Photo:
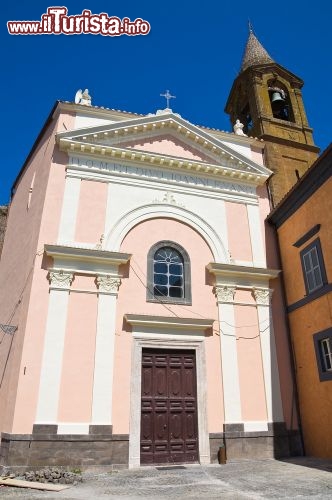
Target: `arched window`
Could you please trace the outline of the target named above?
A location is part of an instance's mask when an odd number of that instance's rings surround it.
[[[268,88],[269,96],[273,117],[287,121],[294,122],[294,116],[290,99],[289,93],[286,87],[276,80],[270,80],[268,83]]]
[[[191,303],[190,281],[190,261],[187,252],[178,244],[168,241],[163,241],[154,245],[150,250],[148,256],[148,269],[147,300],[158,302],[167,302],[189,304]]]

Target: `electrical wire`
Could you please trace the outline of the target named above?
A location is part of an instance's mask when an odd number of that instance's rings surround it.
[[[218,322],[220,329],[218,330],[212,327],[212,331],[219,336],[222,334],[223,336],[234,337],[238,340],[253,340],[260,337],[269,327],[269,323],[265,328],[261,329],[259,328],[259,334],[253,337],[249,337],[241,336],[230,334],[224,332],[221,327],[221,323],[224,323],[231,327],[235,329],[239,328],[260,327],[262,325],[257,323],[252,325],[242,325],[240,326],[232,325],[227,322],[223,320],[220,321],[214,320]],[[143,281],[134,268],[130,263],[130,267],[136,276],[143,287],[151,293],[154,292]],[[181,318],[161,300],[157,297],[154,298],[166,309],[173,314],[176,318]],[[132,257],[131,261],[132,260],[138,268],[146,280],[146,276],[136,261]],[[191,310],[190,312],[195,314],[199,316],[203,319],[209,319],[200,314],[196,312]],[[176,306],[182,309],[187,310],[187,309],[180,305]],[[263,323],[266,321],[270,322],[268,317]]]
[[[44,251],[45,250],[41,250],[35,254],[29,271],[25,281],[21,290],[19,294],[19,297],[16,303],[5,324],[10,325],[11,322],[18,308],[22,301],[24,292],[28,284],[30,277],[35,265],[35,261],[37,257],[43,255]],[[1,377],[0,385],[0,389],[1,389],[4,379],[8,363],[14,340],[15,332],[11,333],[11,339],[6,358],[3,371]],[[5,331],[0,342],[0,346],[5,338],[6,333]]]
[[[244,325],[236,326],[238,325],[233,325],[224,320],[222,320],[218,322],[220,323],[224,323],[233,328],[248,328],[260,326],[260,324]],[[133,261],[140,271],[147,282],[147,278],[145,274],[135,259],[132,256],[131,260]],[[153,294],[153,292],[137,275],[137,274],[131,265],[130,266],[143,285],[149,292]],[[210,319],[208,318],[207,318],[201,314],[195,311],[191,310],[190,312],[196,315],[201,317],[203,319]],[[179,304],[176,304],[177,307],[187,311],[187,309]],[[269,318],[264,319],[261,323],[269,322]],[[161,301],[159,301],[158,297],[154,297],[163,305],[165,304]],[[173,314],[175,314],[174,311]]]

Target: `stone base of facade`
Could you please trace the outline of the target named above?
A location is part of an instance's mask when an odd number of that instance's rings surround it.
[[[35,468],[47,466],[65,466],[85,468],[92,466],[110,466],[115,468],[128,467],[129,445],[129,435],[116,435],[112,433],[112,426],[90,426],[88,435],[57,434],[57,425],[34,425],[32,434],[15,434],[1,433],[0,467],[9,467],[18,468],[23,471],[27,468]]]
[[[223,433],[210,434],[210,445],[211,463],[218,463],[218,451],[220,446],[225,446],[227,460],[248,459],[255,459],[282,458],[292,456],[303,456],[303,450],[300,433],[299,431],[289,431],[283,422],[268,423],[268,431],[254,432],[244,432],[244,424],[225,424]]]
[[[77,467],[84,468],[103,466],[114,468],[127,468],[129,453],[129,435],[116,435],[112,433],[112,426],[92,425],[90,426],[88,435],[57,434],[57,425],[34,425],[33,434],[14,434],[2,433],[0,451],[0,473],[2,468],[15,468],[23,471],[29,468],[37,468],[47,466]],[[218,463],[218,450],[223,444],[226,448],[226,460],[278,458],[303,455],[303,451],[299,431],[288,431],[283,423],[268,424],[268,431],[258,432],[244,432],[244,424],[225,424],[223,433],[213,433],[209,435],[211,463]]]

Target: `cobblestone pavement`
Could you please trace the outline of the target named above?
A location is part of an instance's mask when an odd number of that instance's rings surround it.
[[[281,461],[271,460],[230,462],[225,465],[215,465],[203,466],[197,465],[168,468],[143,467],[138,469],[96,472],[83,472],[84,482],[58,493],[8,487],[0,488],[0,500],[15,499],[79,500],[112,499],[126,500],[159,499],[215,499],[219,498],[236,500],[253,499],[312,499],[319,500],[332,499],[332,460],[326,461],[302,457]]]

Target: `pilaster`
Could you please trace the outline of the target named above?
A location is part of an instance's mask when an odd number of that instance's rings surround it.
[[[76,223],[78,208],[80,192],[81,181],[79,178],[69,177],[67,175],[65,183],[65,188],[63,201],[58,239],[59,242],[73,242],[75,233]]]
[[[218,284],[213,288],[217,299],[220,327],[220,344],[222,364],[222,374],[224,398],[225,423],[234,423],[242,421],[241,410],[240,388],[236,339],[235,321],[234,312],[234,298],[236,287],[231,285]]]
[[[67,315],[70,285],[73,279],[73,273],[59,270],[49,272],[50,287],[49,304],[41,372],[36,422],[39,423],[55,423],[57,419],[61,374],[62,361],[64,345]]]
[[[253,293],[257,306],[257,311],[259,327],[263,367],[265,392],[268,420],[270,422],[280,422],[284,421],[280,387],[279,373],[276,350],[272,318],[272,312],[271,303],[273,290],[268,288],[254,288]]]
[[[81,433],[83,429],[89,429],[89,425],[112,425],[112,399],[114,344],[116,309],[116,301],[121,281],[119,266],[128,262],[130,255],[93,248],[91,249],[57,245],[45,245],[45,251],[47,255],[53,258],[53,265],[49,269],[50,295],[42,365],[36,424],[59,424],[58,431],[65,433]],[[70,422],[58,422],[58,413],[60,386],[62,371],[62,363],[65,339],[68,306],[71,287],[75,274],[94,275],[98,297],[98,306],[96,330],[96,341],[91,422]],[[83,293],[91,293],[91,290],[71,290]]]
[[[121,282],[121,278],[108,275],[99,275],[96,279],[99,292],[98,297],[97,329],[96,334],[95,365],[92,404],[92,412],[91,423],[95,425],[112,425],[112,406],[113,398],[112,394],[113,386],[114,350],[115,333],[116,311],[116,303],[118,292]]]

